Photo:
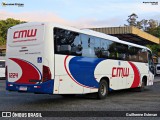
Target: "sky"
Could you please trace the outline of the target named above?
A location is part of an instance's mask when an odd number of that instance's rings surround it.
[[[101,27],[117,27],[122,26],[127,23],[128,16],[132,14],[132,13],[136,13],[138,16],[137,20],[148,19],[154,19],[158,21],[160,21],[160,0],[0,0],[0,20],[4,19],[11,18],[17,19],[29,22],[54,22],[60,24],[78,27],[82,28]],[[23,7],[19,7],[15,5],[13,6],[2,6],[2,2],[7,3],[20,3],[25,5]],[[158,2],[158,5],[152,5],[152,3],[146,3],[148,2]]]

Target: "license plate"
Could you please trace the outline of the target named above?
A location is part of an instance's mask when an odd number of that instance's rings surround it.
[[[19,89],[21,91],[27,91],[27,86],[20,86]]]

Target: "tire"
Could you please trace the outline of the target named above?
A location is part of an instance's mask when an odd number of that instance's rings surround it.
[[[107,94],[108,96],[108,91],[109,87],[108,89],[108,84],[105,80],[101,80],[101,82],[100,82],[98,91],[97,96],[98,99],[102,99],[106,98]]]
[[[137,88],[138,93],[139,92],[143,92],[145,88],[145,80],[143,78],[142,81],[141,86]]]

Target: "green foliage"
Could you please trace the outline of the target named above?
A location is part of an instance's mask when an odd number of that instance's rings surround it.
[[[8,28],[12,27],[12,26],[22,23],[26,23],[24,21],[16,20],[12,18],[9,18],[5,20],[0,20],[0,45],[5,45],[6,43],[7,36],[7,32]]]
[[[153,54],[159,55],[158,54],[158,53],[160,50],[160,45],[156,44],[152,44],[154,45],[146,45],[146,47],[150,48],[152,50]]]
[[[128,21],[128,26],[134,26],[144,31],[148,31],[150,29],[154,29],[158,27],[158,21],[153,19],[145,20],[147,19],[138,20],[140,21],[137,20],[138,16],[137,14],[133,13],[132,14],[128,16],[127,23]]]
[[[139,21],[137,21],[138,15],[135,14],[135,13],[131,13],[133,14],[129,15],[127,21],[129,26],[134,26],[154,36],[160,38],[160,23],[159,25],[158,27],[158,23],[157,21],[153,19],[148,19],[150,20],[143,19]],[[150,45],[145,45],[152,50],[153,54],[158,55],[158,52],[160,52],[160,44],[148,44]]]
[[[159,26],[155,28],[151,28],[147,31],[148,33],[153,35],[159,38],[160,38],[160,26]]]
[[[129,26],[138,26],[136,24],[137,20],[135,20],[139,17],[134,13],[132,13],[132,14],[128,16],[127,22],[129,23]]]
[[[160,26],[159,26],[155,28],[151,28],[147,31],[148,33],[153,35],[159,38],[160,40]],[[160,44],[156,44],[152,45],[147,45],[147,47],[149,47],[151,49],[154,54],[158,55],[158,52],[160,52]]]

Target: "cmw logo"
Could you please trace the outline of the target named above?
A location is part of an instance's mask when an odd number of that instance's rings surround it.
[[[30,30],[25,30],[15,31],[14,34],[13,38],[15,39],[22,38],[31,37],[35,37],[37,32],[37,29],[32,29]]]
[[[129,68],[117,67],[113,67],[112,70],[112,77],[128,77],[129,75]]]

